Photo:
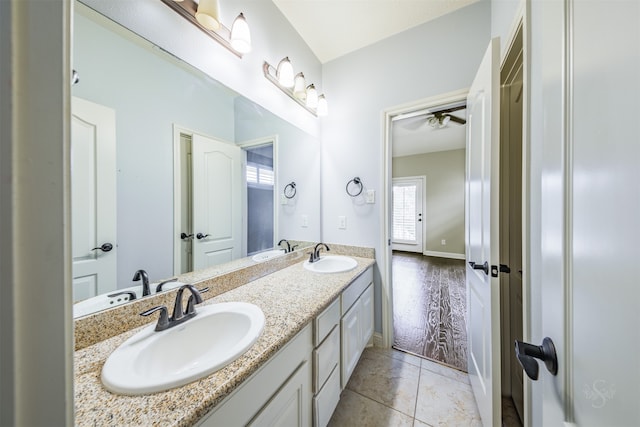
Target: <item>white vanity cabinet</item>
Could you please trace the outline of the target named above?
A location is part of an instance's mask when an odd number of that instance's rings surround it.
[[[314,342],[315,348],[313,352],[314,367],[313,390],[314,394],[313,402],[314,427],[325,427],[330,419],[339,401],[341,389],[340,384],[340,361],[341,335],[340,330],[341,308],[341,298],[337,297],[314,321]]]
[[[311,425],[312,409],[312,367],[313,331],[309,324],[290,341],[256,372],[201,420],[197,425],[207,427],[234,426],[274,426],[307,427]]]
[[[342,293],[341,343],[341,387],[344,389],[363,351],[373,334],[373,273],[371,267],[349,285]]]

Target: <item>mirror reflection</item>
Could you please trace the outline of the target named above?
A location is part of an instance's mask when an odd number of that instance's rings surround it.
[[[313,242],[320,240],[320,148],[318,140],[117,24],[77,2],[74,13],[73,68],[78,74],[78,82],[72,86],[72,235],[74,302],[99,300],[96,309],[104,308],[105,301],[112,306],[142,295],[143,282],[148,279],[150,292],[154,292],[160,282],[194,270],[215,267],[214,272],[230,271],[249,262],[259,262],[276,255],[288,246],[277,246],[280,240]],[[284,187],[291,182],[297,182],[297,195],[292,198],[283,197]],[[180,285],[178,279],[160,287],[164,290]],[[140,269],[146,273],[146,278],[137,273]]]

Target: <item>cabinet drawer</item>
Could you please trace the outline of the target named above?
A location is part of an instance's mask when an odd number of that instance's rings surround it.
[[[321,314],[317,316],[314,322],[314,346],[318,346],[339,322],[341,317],[340,308],[340,298],[336,298]]]
[[[313,405],[314,427],[325,427],[328,423],[339,402],[341,389],[340,388],[340,371],[339,366],[336,366],[319,393],[313,398]]]
[[[340,355],[340,328],[336,325],[325,341],[316,349],[313,351],[315,371],[314,373],[313,390],[315,394],[323,385],[335,367],[339,363]]]
[[[344,315],[372,281],[373,279],[373,268],[369,268],[358,277],[343,291],[342,296],[341,314]]]

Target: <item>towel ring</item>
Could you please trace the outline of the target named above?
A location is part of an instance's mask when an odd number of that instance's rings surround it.
[[[295,196],[297,191],[296,188],[296,183],[294,182],[290,182],[292,183],[287,184],[284,189],[284,195],[287,199],[291,199]]]
[[[348,195],[352,197],[355,197],[361,194],[363,190],[363,184],[360,178],[356,177],[354,178],[348,182],[345,188]],[[349,188],[351,183],[353,183],[360,188],[359,189],[356,194],[351,192],[350,192]]]

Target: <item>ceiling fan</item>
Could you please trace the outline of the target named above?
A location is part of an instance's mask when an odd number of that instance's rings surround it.
[[[393,121],[415,118],[421,118],[417,120],[406,121],[407,127],[413,128],[425,123],[434,128],[443,128],[447,126],[449,122],[453,122],[462,125],[466,124],[466,120],[451,114],[453,112],[466,109],[466,105],[460,105],[435,111],[427,110],[415,111],[410,113],[402,114],[392,118]]]

